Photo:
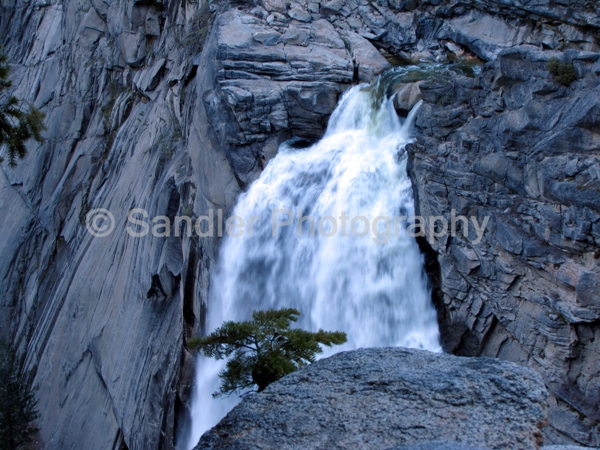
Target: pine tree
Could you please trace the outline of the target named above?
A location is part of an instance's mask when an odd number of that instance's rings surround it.
[[[247,390],[256,386],[259,393],[271,383],[307,364],[314,362],[316,354],[322,352],[321,344],[329,346],[346,343],[346,334],[342,332],[327,332],[320,330],[316,333],[298,329],[290,329],[291,322],[296,322],[300,314],[295,308],[283,308],[278,310],[254,311],[252,315],[252,321],[240,322],[225,322],[222,326],[206,337],[191,339],[187,347],[201,349],[207,357],[222,359],[232,356],[227,362],[225,369],[219,374],[222,384],[219,391],[212,393],[215,397]]]
[[[578,78],[576,69],[574,65],[565,63],[561,61],[557,58],[550,58],[546,65],[549,72],[553,75],[556,82],[561,84],[565,86],[569,86]]]
[[[24,444],[29,443],[38,430],[31,423],[39,417],[36,407],[36,400],[33,390],[29,388],[28,374],[20,374],[20,362],[13,348],[4,342],[0,341],[0,450],[15,450]]]
[[[0,149],[6,147],[8,156],[8,165],[15,168],[17,158],[22,159],[26,154],[25,142],[32,138],[39,142],[44,142],[40,132],[46,129],[44,123],[45,114],[30,105],[28,112],[23,108],[18,100],[14,96],[9,94],[0,101]],[[10,71],[7,61],[6,55],[0,53],[0,96],[5,89],[11,88],[11,82],[8,77]],[[0,162],[5,161],[1,157]]]

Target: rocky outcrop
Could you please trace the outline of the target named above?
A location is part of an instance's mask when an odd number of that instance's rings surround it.
[[[502,51],[495,61],[484,66],[480,77],[470,78],[444,74],[420,86],[425,102],[417,119],[418,141],[410,150],[410,171],[414,182],[418,209],[423,216],[444,216],[451,225],[453,215],[463,215],[489,221],[482,241],[476,244],[472,226],[470,237],[458,226],[455,235],[439,237],[432,242],[432,278],[438,289],[437,302],[447,351],[465,355],[488,355],[519,362],[540,370],[552,395],[548,439],[598,445],[598,428],[599,338],[600,301],[596,284],[600,277],[599,247],[600,241],[600,178],[600,114],[596,100],[600,94],[598,54],[573,51],[557,53],[524,46]],[[551,56],[573,63],[580,77],[568,88],[555,82],[545,65]]]
[[[547,419],[546,392],[538,373],[515,364],[490,358],[463,358],[417,350],[386,348],[343,352],[312,364],[268,386],[263,392],[249,396],[229,413],[221,422],[202,437],[196,449],[271,449],[322,448],[390,449],[400,445],[412,445],[443,440],[455,443],[442,448],[537,449],[541,440],[540,429]]]
[[[366,81],[390,66],[370,42],[356,33],[336,29],[329,21],[312,17],[309,13],[297,7],[290,10],[290,16],[284,14],[287,8],[279,2],[265,2],[264,7],[258,6],[249,11],[233,9],[220,14],[215,25],[214,47],[215,53],[211,55],[215,69],[216,84],[203,92],[203,99],[210,123],[215,131],[239,182],[243,186],[254,180],[271,157],[275,154],[280,143],[292,137],[315,139],[321,136],[340,95],[353,81]],[[308,15],[306,20],[300,21],[291,18],[302,10]]]

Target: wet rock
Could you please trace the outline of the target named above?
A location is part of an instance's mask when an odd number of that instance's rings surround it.
[[[394,105],[397,110],[399,110],[405,114],[409,111],[422,99],[422,95],[419,87],[422,82],[418,82],[414,83],[410,83],[403,86],[397,92],[394,97]]]

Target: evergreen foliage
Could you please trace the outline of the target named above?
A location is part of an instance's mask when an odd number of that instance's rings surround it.
[[[20,374],[20,362],[13,348],[4,342],[0,340],[0,450],[14,450],[29,442],[38,430],[31,423],[40,416],[35,408],[37,403],[33,390],[29,388],[28,374]]]
[[[44,123],[45,114],[30,105],[28,112],[23,108],[18,100],[14,96],[10,94],[0,100],[0,149],[6,146],[9,166],[15,167],[17,158],[22,159],[26,154],[25,142],[32,138],[39,142],[44,142],[40,132],[46,129]],[[6,55],[0,53],[0,94],[7,89],[11,87],[11,82],[8,77],[10,71],[7,61]],[[0,162],[5,161],[1,157]]]
[[[570,84],[578,78],[576,70],[573,64],[568,64],[563,62],[556,58],[552,58],[548,61],[546,66],[549,72],[553,75],[556,82],[561,84],[565,86],[570,86]]]
[[[238,393],[257,386],[257,392],[261,391],[271,383],[307,364],[315,361],[315,355],[322,352],[321,344],[328,346],[343,344],[346,340],[346,334],[342,332],[328,332],[321,330],[314,332],[290,328],[291,323],[297,321],[300,314],[295,308],[283,308],[278,310],[254,311],[251,321],[240,322],[226,321],[222,326],[206,337],[191,339],[188,343],[188,347],[202,350],[207,357],[222,359],[232,356],[227,362],[226,367],[219,375],[222,381],[221,389],[212,395],[216,397],[226,394]]]

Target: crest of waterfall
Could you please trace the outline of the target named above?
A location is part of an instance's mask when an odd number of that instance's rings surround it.
[[[249,320],[253,310],[286,307],[294,307],[300,311],[299,327],[309,330],[345,331],[348,337],[346,345],[326,350],[322,355],[364,347],[401,346],[441,351],[438,327],[424,268],[424,261],[416,241],[406,231],[406,219],[414,215],[413,193],[406,169],[405,145],[411,141],[410,131],[418,105],[404,122],[396,113],[391,99],[385,95],[393,81],[382,76],[372,84],[353,87],[342,98],[332,116],[324,138],[308,148],[298,149],[285,142],[261,175],[240,198],[233,214],[253,223],[240,237],[224,237],[218,267],[213,279],[207,319],[207,332],[211,332],[226,320]],[[218,374],[225,362],[198,357],[196,387],[192,405],[192,431],[186,448],[193,448],[203,433],[219,421],[240,399],[213,399],[211,395],[219,386]],[[274,227],[274,221],[290,225]]]

